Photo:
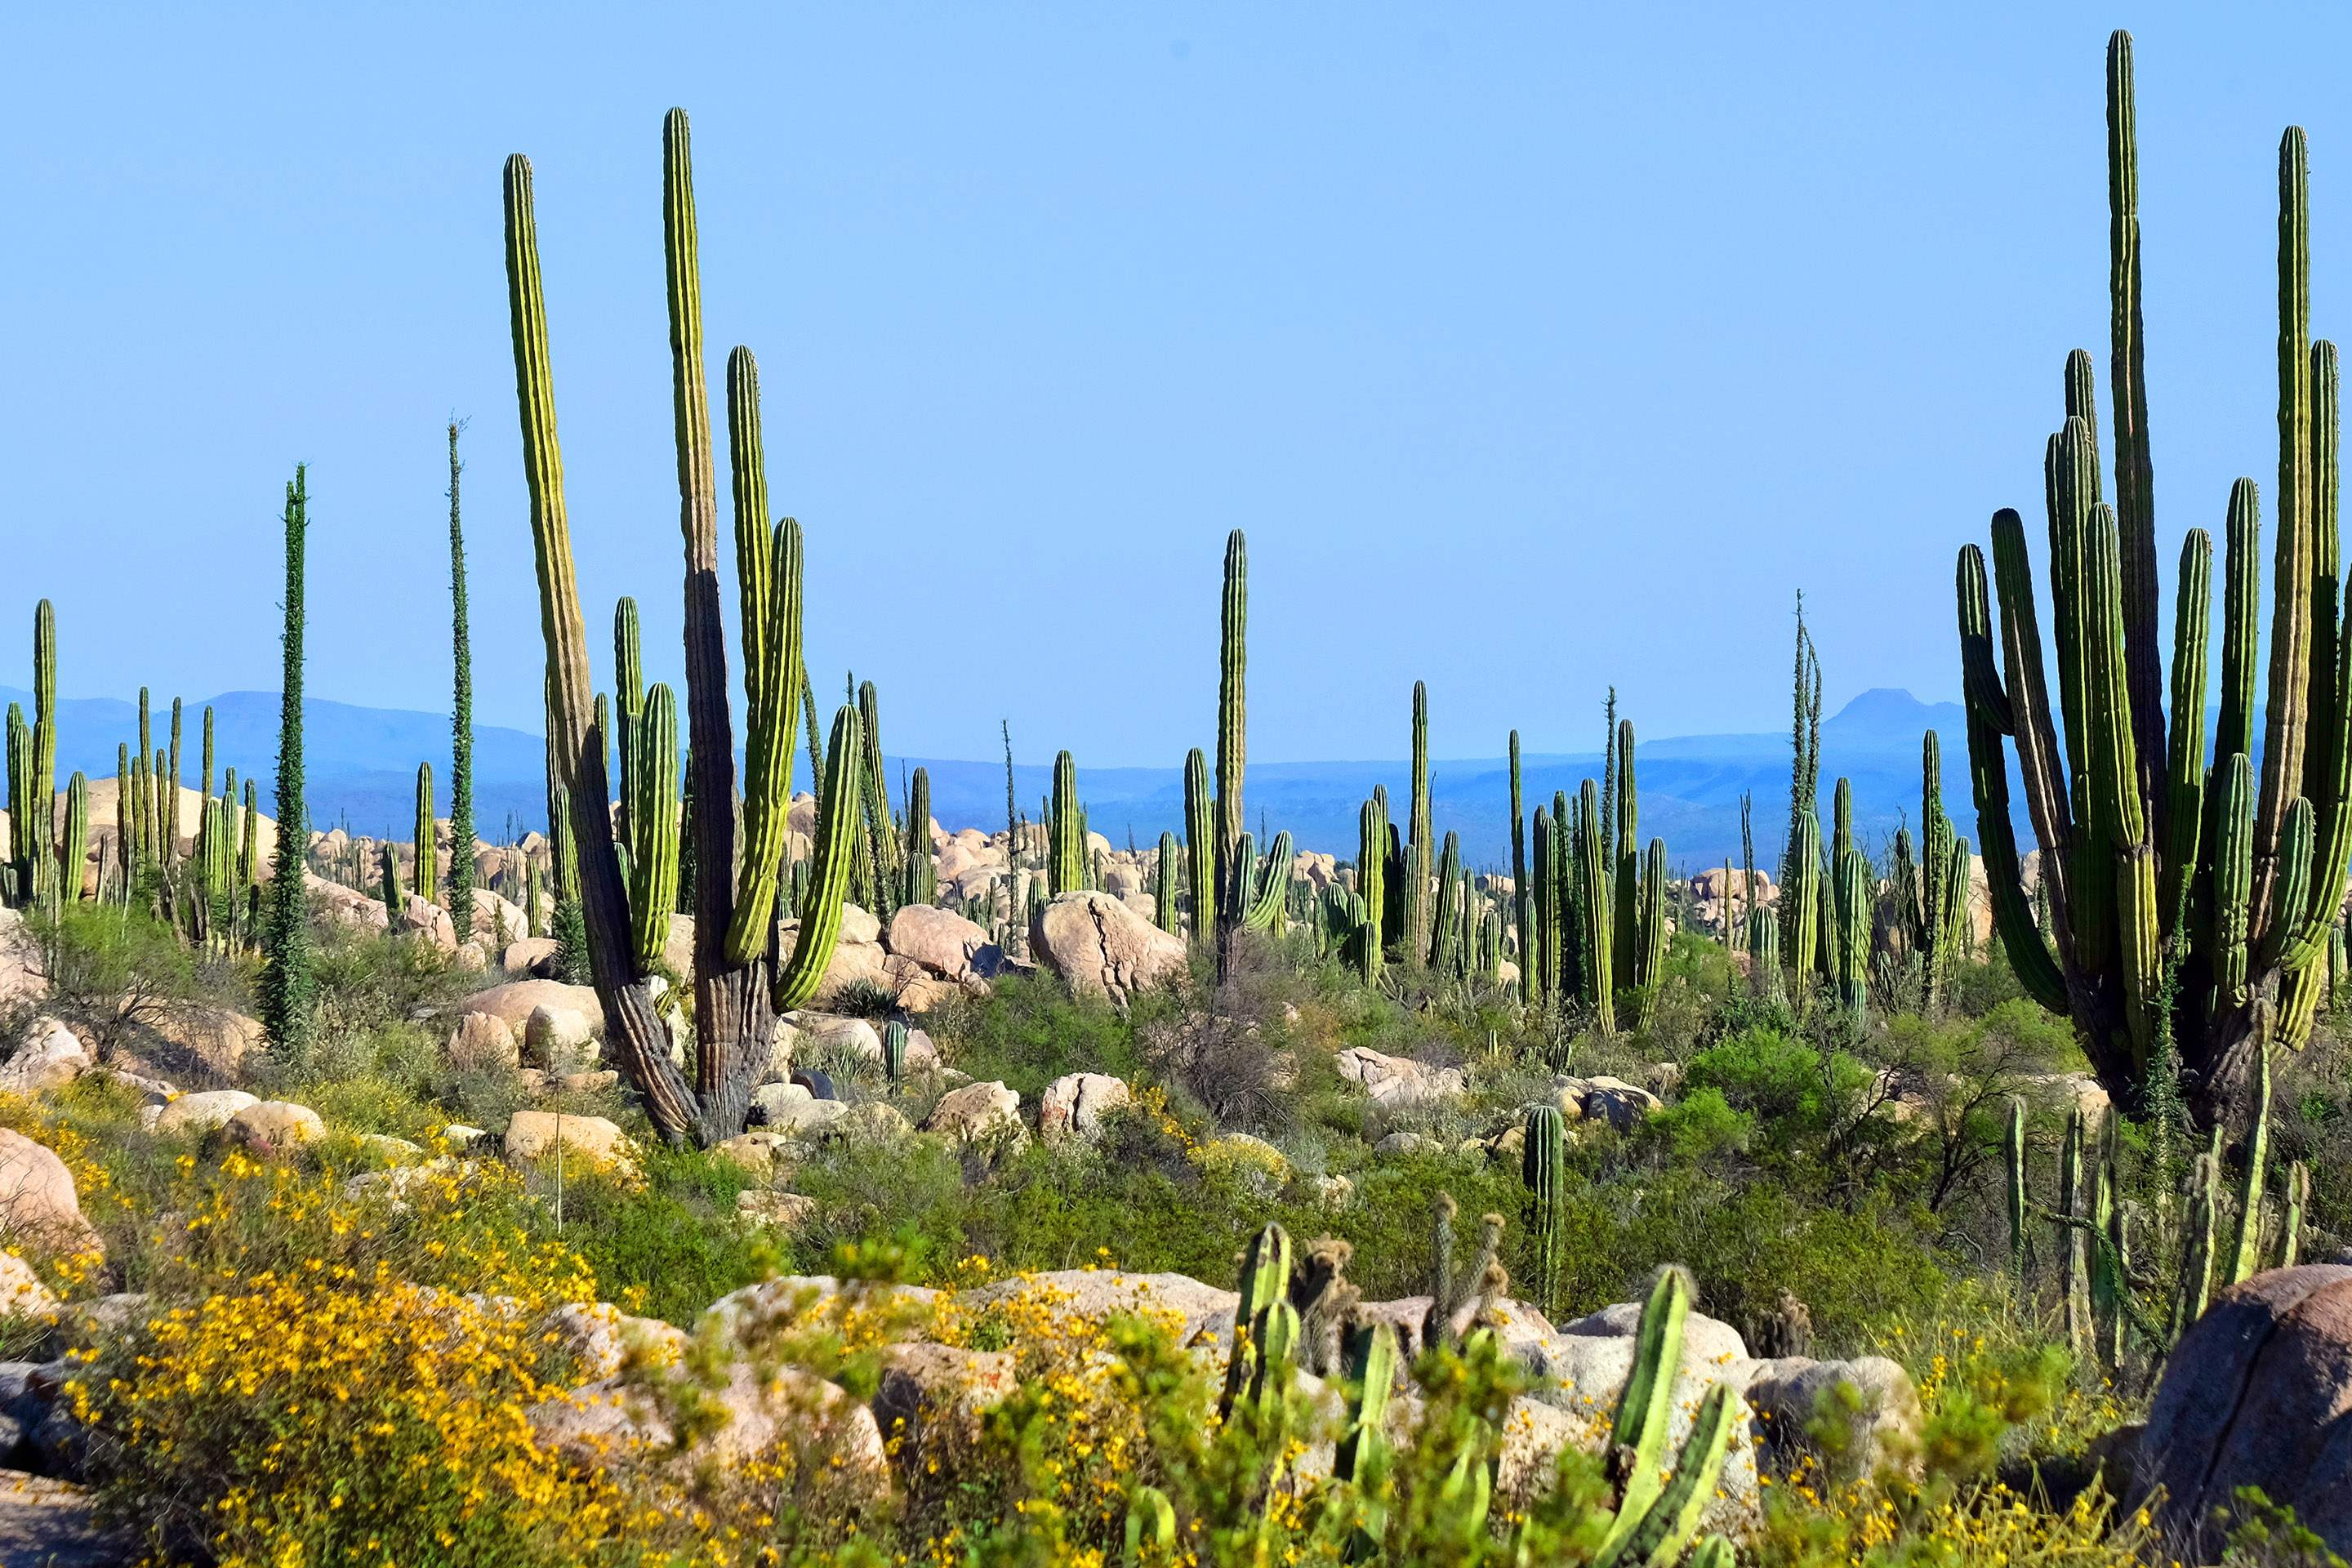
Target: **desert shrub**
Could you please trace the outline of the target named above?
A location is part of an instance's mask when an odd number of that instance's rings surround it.
[[[588,1172],[565,1183],[563,1237],[610,1299],[625,1303],[632,1312],[685,1325],[718,1298],[761,1278],[767,1250],[758,1232],[734,1219],[736,1194],[758,1184],[752,1175],[726,1157],[651,1144],[642,1146],[642,1181]],[[551,1214],[551,1198],[542,1197],[541,1207]]]
[[[952,1026],[958,1031],[939,1040],[949,1060],[978,1080],[1002,1080],[1032,1103],[1055,1079],[1075,1072],[1102,1072],[1133,1080],[1142,1064],[1134,1045],[1130,1016],[1122,1016],[1106,999],[1074,995],[1056,978],[1042,974],[999,976],[985,1005],[960,1011]],[[1155,999],[1140,999],[1137,1010],[1149,1016]]]
[[[877,1021],[887,1018],[897,1007],[897,998],[889,987],[867,979],[857,979],[841,988],[828,1005],[827,1011],[839,1016],[860,1017]]]
[[[383,1259],[368,1268],[319,1258],[235,1278],[215,1293],[161,1309],[68,1384],[77,1413],[93,1429],[89,1469],[108,1513],[136,1527],[152,1548],[233,1565],[367,1560],[497,1564],[583,1562],[629,1517],[630,1504],[602,1475],[553,1466],[534,1443],[525,1408],[553,1393],[535,1319],[551,1305],[592,1294],[589,1278],[562,1255],[523,1249],[469,1281],[474,1297],[416,1285]]]
[[[30,914],[26,921],[49,986],[42,1009],[87,1028],[102,1058],[109,1059],[128,1037],[162,1020],[175,1005],[194,999],[201,994],[196,962],[173,928],[144,912],[105,904],[77,902]]]

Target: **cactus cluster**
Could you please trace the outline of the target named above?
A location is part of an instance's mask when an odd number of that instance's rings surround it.
[[[814,849],[791,954],[772,965],[796,726],[814,710],[801,652],[801,553],[798,524],[770,517],[760,427],[757,367],[747,349],[729,355],[727,395],[746,727],[739,856],[734,742],[718,572],[718,503],[703,352],[696,231],[687,117],[673,110],[664,125],[664,237],[672,351],[672,403],[685,554],[688,774],[678,834],[665,831],[677,752],[658,735],[666,693],[656,686],[636,713],[633,674],[623,689],[628,844],[614,839],[604,732],[593,717],[593,693],[568,530],[528,160],[509,158],[505,177],[507,258],[520,427],[546,642],[551,802],[569,820],[572,864],[593,977],[604,1010],[609,1051],[642,1095],[656,1128],[670,1141],[711,1143],[740,1131],[757,1076],[770,1056],[777,1012],[806,1003],[824,978],[861,837],[875,855],[867,726],[854,705],[841,708],[824,752]],[[696,921],[692,1077],[672,1061],[670,1033],[650,972],[690,848]],[[879,853],[896,858],[896,835]]]
[[[1978,826],[1998,930],[2027,993],[2074,1023],[2101,1082],[2136,1110],[2168,1046],[2176,1052],[2200,1125],[2227,1120],[2267,1041],[2299,1047],[2308,1037],[2326,975],[2316,960],[2336,919],[2352,839],[2352,639],[2338,636],[2336,354],[2331,344],[2309,341],[2307,153],[2300,127],[2284,132],[2278,155],[2278,479],[2268,687],[2259,777],[2252,769],[2256,647],[2260,636],[2259,498],[2252,479],[2238,479],[2228,501],[2220,713],[2210,773],[2205,764],[2206,659],[2211,543],[2204,530],[2190,530],[2181,552],[2168,704],[2162,676],[2143,355],[2130,37],[2117,31],[2107,55],[2115,498],[2104,494],[2088,355],[2069,358],[2063,423],[2044,453],[2056,691],[2053,700],[2021,517],[2005,509],[1993,516],[1991,571],[1973,543],[1959,552],[1957,592]],[[2045,939],[2023,889],[2011,831],[2005,741],[2013,741],[2041,858],[2050,931]]]
[[[1630,721],[1621,721],[1610,731],[1610,787],[1586,778],[1574,800],[1557,793],[1549,810],[1538,806],[1529,831],[1523,901],[1527,929],[1519,958],[1524,991],[1531,1002],[1574,1006],[1605,1035],[1616,1032],[1620,996],[1628,1005],[1627,1022],[1637,1027],[1643,1022],[1667,952],[1669,871],[1664,840],[1653,837],[1644,851],[1639,847],[1635,731]]]

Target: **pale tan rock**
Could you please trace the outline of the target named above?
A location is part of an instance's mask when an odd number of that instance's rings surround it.
[[[983,954],[1000,956],[982,927],[950,910],[931,906],[907,905],[895,913],[888,928],[887,946],[894,955],[910,959],[933,976],[956,982],[980,972],[982,965],[992,973],[996,964]]]
[[[0,1320],[30,1318],[54,1321],[59,1308],[58,1300],[25,1259],[13,1251],[0,1250]]]
[[[755,1223],[784,1229],[795,1227],[815,1213],[818,1206],[815,1200],[803,1195],[763,1189],[748,1189],[737,1194],[736,1211]]]
[[[1073,1140],[1092,1143],[1103,1131],[1103,1117],[1112,1109],[1133,1104],[1132,1091],[1123,1080],[1105,1074],[1069,1074],[1050,1083],[1040,1099],[1039,1134],[1047,1146],[1055,1146]]]
[[[537,978],[551,978],[561,945],[551,937],[523,937],[509,943],[501,956],[501,964],[509,975],[527,975]]]
[[[590,1168],[634,1173],[638,1167],[636,1151],[619,1127],[607,1119],[523,1110],[512,1116],[503,1142],[508,1162],[529,1171],[542,1166],[551,1174],[559,1139],[564,1147],[566,1163],[578,1162]]]
[[[405,895],[396,930],[421,938],[444,952],[454,953],[458,944],[454,924],[446,910],[417,894]]]
[[[229,1135],[250,1151],[265,1155],[277,1154],[317,1140],[326,1135],[324,1121],[310,1108],[289,1101],[267,1100],[245,1107],[232,1115],[226,1126]]]
[[[688,1339],[684,1331],[664,1321],[625,1315],[608,1302],[567,1303],[550,1311],[541,1321],[541,1335],[572,1359],[585,1381],[615,1377],[633,1358],[640,1365],[656,1367],[673,1365],[680,1362]]]
[[[25,930],[22,910],[0,907],[0,1004],[37,1001],[47,996],[48,988],[37,946]]]
[[[306,868],[304,874],[305,893],[314,912],[361,932],[390,930],[390,919],[381,900],[321,878]]]
[[[267,1031],[260,1021],[226,1008],[188,1006],[173,1010],[157,1025],[158,1033],[168,1041],[188,1051],[214,1073],[233,1077],[246,1058],[267,1047]]]
[[[532,1009],[524,1022],[522,1050],[523,1058],[551,1076],[565,1077],[593,1069],[598,1053],[589,1016],[572,1008],[543,1002]]]
[[[1391,1057],[1360,1046],[1339,1052],[1334,1062],[1342,1077],[1362,1085],[1375,1103],[1391,1110],[1459,1098],[1466,1088],[1465,1076],[1459,1068],[1440,1068],[1409,1058]]]
[[[765,1176],[774,1168],[778,1149],[788,1145],[789,1140],[780,1132],[763,1127],[752,1130],[723,1141],[713,1146],[712,1152],[731,1161],[756,1174]]]
[[[534,979],[510,982],[470,995],[458,1004],[459,1014],[487,1013],[519,1029],[526,1024],[533,1009],[543,1005],[566,1008],[591,1019],[602,1020],[602,1006],[592,985],[572,985],[551,980]]]
[[[240,1111],[261,1103],[257,1096],[241,1090],[226,1089],[187,1094],[162,1107],[152,1108],[152,1119],[147,1121],[148,1130],[158,1133],[201,1132],[226,1126]]]
[[[1026,1135],[1019,1116],[1020,1096],[999,1081],[969,1084],[944,1096],[921,1125],[923,1131],[947,1134],[961,1142],[1008,1135],[1018,1141]]]
[[[0,1093],[28,1095],[63,1087],[90,1068],[93,1061],[77,1036],[55,1018],[41,1017],[33,1022],[19,1050],[0,1067]]]
[[[1181,938],[1161,931],[1108,893],[1082,891],[1061,894],[1047,904],[1034,925],[1030,947],[1037,962],[1061,977],[1073,992],[1105,996],[1118,1004],[1171,974],[1182,971],[1188,952]]]
[[[15,1246],[26,1246],[47,1251],[103,1254],[102,1245],[80,1211],[77,1188],[69,1170],[51,1149],[20,1133],[0,1128],[0,1235]]]
[[[465,1013],[450,1037],[447,1048],[452,1065],[464,1071],[487,1068],[516,1068],[520,1066],[520,1049],[513,1028],[499,1016],[487,1013]]]

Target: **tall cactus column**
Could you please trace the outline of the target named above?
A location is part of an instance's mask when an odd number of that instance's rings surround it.
[[[1251,898],[1253,866],[1236,859],[1247,828],[1243,795],[1246,758],[1245,699],[1247,563],[1244,533],[1237,529],[1229,533],[1224,560],[1221,620],[1219,695],[1217,731],[1215,826],[1218,961],[1221,976],[1231,968],[1234,938],[1241,931]]]
[[[1074,759],[1067,750],[1058,752],[1055,763],[1049,826],[1049,873],[1051,892],[1056,895],[1083,890],[1087,884],[1087,839],[1082,810],[1077,801]]]
[[[1428,761],[1426,684],[1416,680],[1412,693],[1412,768],[1403,934],[1409,958],[1415,964],[1428,962],[1433,931],[1432,886],[1435,847],[1433,841]]]
[[[437,858],[433,773],[430,762],[420,763],[416,778],[415,839],[415,891],[426,901],[436,901],[437,889]]]
[[[1198,747],[1187,754],[1184,777],[1186,879],[1190,910],[1190,940],[1195,947],[1205,950],[1213,942],[1217,921],[1217,829],[1207,758]]]

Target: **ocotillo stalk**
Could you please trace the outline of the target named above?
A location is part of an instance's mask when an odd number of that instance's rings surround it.
[[[1214,838],[1219,970],[1222,975],[1231,965],[1232,936],[1241,929],[1252,867],[1235,860],[1246,826],[1244,795],[1246,748],[1245,677],[1247,574],[1245,539],[1240,529],[1229,532],[1224,558],[1219,652],[1219,699],[1215,766]]]
[[[2263,1195],[2267,1152],[2267,1126],[2272,1097],[2272,1076],[2268,1050],[2257,1044],[2256,1093],[2243,1144],[2244,1168],[2240,1190],[2238,1225],[2231,1264],[2224,1283],[2235,1286],[2252,1276],[2259,1268]]]
[[[2009,1222],[2011,1270],[2018,1289],[2022,1293],[2027,1268],[2028,1244],[2025,1158],[2026,1109],[2022,1098],[2011,1097],[2004,1146],[2006,1204]]]
[[[277,778],[277,847],[265,944],[268,955],[260,985],[262,1022],[280,1060],[302,1061],[311,1037],[315,993],[309,931],[309,902],[303,882],[309,827],[303,793],[302,709],[305,537],[307,530],[306,469],[300,464],[288,487],[284,517],[286,566],[281,718]]]
[[[1187,874],[1192,942],[1204,950],[1213,940],[1216,918],[1215,890],[1217,883],[1216,826],[1207,759],[1198,747],[1188,752],[1185,768],[1185,808]]]
[[[2092,1343],[2085,1268],[2087,1256],[2082,1230],[2072,1225],[2063,1225],[2059,1240],[2059,1255],[2062,1262],[2061,1289],[2064,1322],[2070,1348],[2079,1356],[2087,1352]],[[2062,1152],[2057,1212],[2064,1220],[2083,1216],[2082,1191],[2085,1134],[2084,1117],[2079,1106],[2070,1114]]]
[[[464,549],[460,509],[461,463],[457,454],[458,421],[448,426],[453,666],[452,756],[450,788],[452,857],[448,892],[460,942],[478,934],[473,894],[476,874],[477,838],[474,823],[472,790],[472,692]]]
[[[1433,841],[1428,763],[1426,685],[1416,680],[1412,697],[1411,798],[1409,805],[1403,935],[1408,952],[1415,963],[1426,961],[1432,936],[1432,878],[1436,847]]]

